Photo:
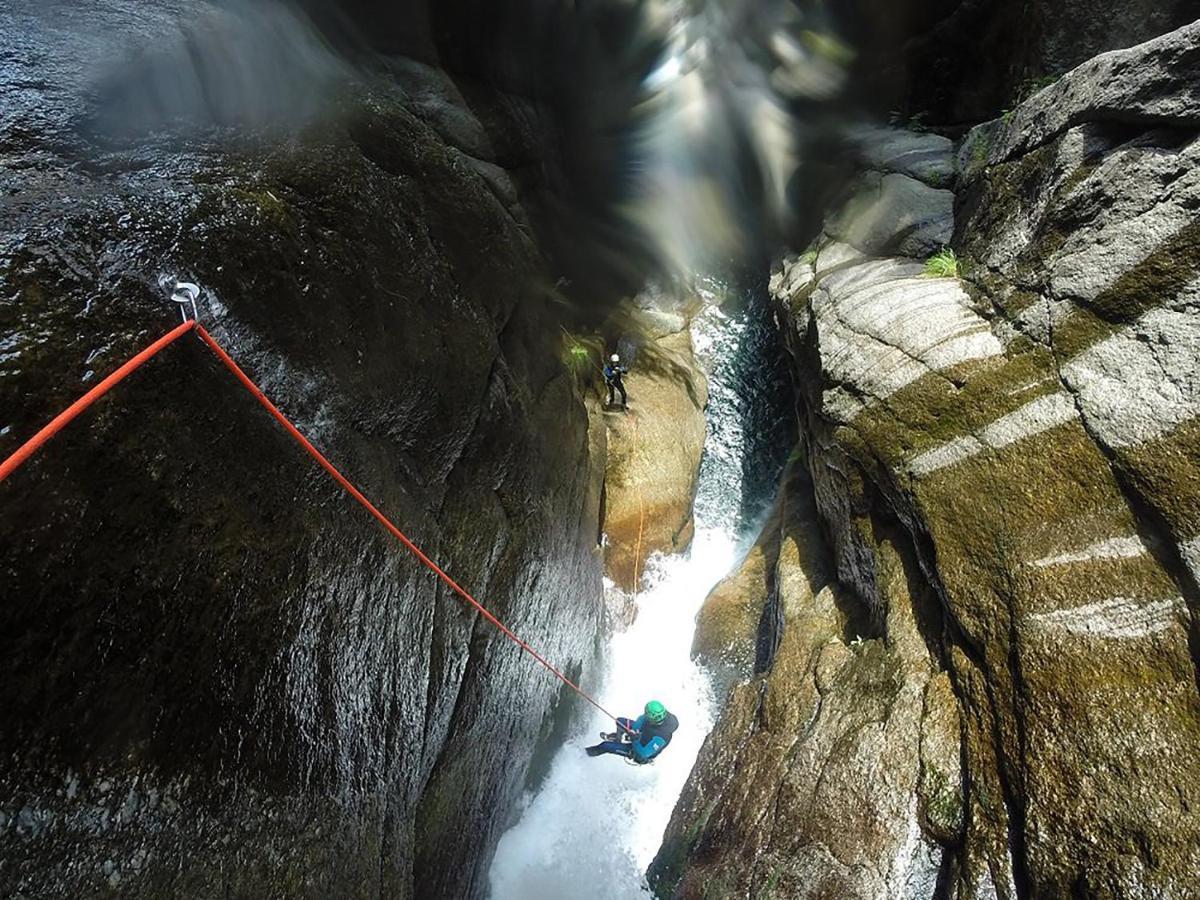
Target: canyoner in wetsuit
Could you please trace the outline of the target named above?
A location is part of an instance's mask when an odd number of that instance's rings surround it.
[[[605,741],[585,749],[588,755],[593,757],[608,754],[623,756],[639,764],[652,762],[669,743],[679,724],[678,719],[666,710],[665,705],[654,699],[645,705],[644,714],[635,720],[617,718],[619,730],[610,734],[601,734]]]
[[[608,407],[614,406],[616,393],[619,392],[621,399],[621,409],[628,409],[628,398],[622,379],[623,374],[628,374],[628,369],[621,364],[619,355],[614,353],[604,368],[603,373],[608,392]]]

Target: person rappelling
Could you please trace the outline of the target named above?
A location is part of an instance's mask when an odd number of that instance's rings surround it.
[[[646,704],[643,715],[634,720],[622,717],[617,718],[618,731],[611,733],[601,733],[602,743],[586,748],[587,755],[594,757],[609,754],[622,756],[639,764],[651,763],[670,742],[679,725],[678,719],[658,700],[652,700]]]
[[[615,394],[619,391],[621,398],[621,409],[628,410],[628,400],[626,390],[623,384],[622,376],[628,373],[628,369],[622,365],[619,354],[613,353],[603,372],[608,391],[608,398],[607,407],[615,406]]]

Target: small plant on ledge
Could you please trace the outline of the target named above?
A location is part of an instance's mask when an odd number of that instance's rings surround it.
[[[953,249],[945,247],[925,262],[924,276],[931,278],[959,278],[959,261]]]

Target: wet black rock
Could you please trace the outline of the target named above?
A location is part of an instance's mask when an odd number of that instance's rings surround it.
[[[22,896],[468,896],[481,891],[483,873],[560,691],[553,680],[436,582],[310,461],[196,340],[188,337],[148,364],[0,487],[0,692],[5,736],[0,778],[0,894]],[[0,32],[18,37],[0,52],[0,411],[0,457],[179,317],[158,286],[163,275],[202,283],[201,320],[304,431],[416,540],[515,628],[574,674],[588,664],[600,613],[600,572],[594,549],[598,513],[584,407],[548,336],[559,334],[546,287],[554,278],[514,206],[495,190],[525,149],[522,191],[536,190],[538,118],[534,104],[477,88],[471,105],[501,124],[509,156],[479,161],[448,144],[395,83],[330,80],[322,107],[235,136],[211,124],[100,146],[80,127],[96,110],[81,100],[99,70],[95,61],[178,35],[177,9],[166,2],[0,11]]]

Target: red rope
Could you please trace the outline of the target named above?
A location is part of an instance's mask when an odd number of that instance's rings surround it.
[[[528,653],[545,668],[594,707],[615,721],[616,717],[548,661],[542,655],[510,629],[435,563],[351,483],[283,414],[202,326],[197,325],[195,331],[242,384],[258,401],[317,462],[332,477],[389,532],[447,585],[511,640]]]
[[[134,371],[184,334],[192,330],[197,324],[193,321],[186,321],[151,344],[103,380],[56,417],[0,464],[0,482],[2,482],[68,424]]]
[[[319,451],[265,395],[205,329],[193,320],[181,324],[136,355],[69,407],[0,464],[0,482],[16,470],[63,428],[121,381],[147,361],[184,334],[194,329],[199,336],[241,383],[302,447],[306,452],[388,531],[456,593],[474,608],[488,621],[550,672],[594,707],[621,725],[614,715],[543,657],[539,652],[518,636],[435,563],[393,523]]]

